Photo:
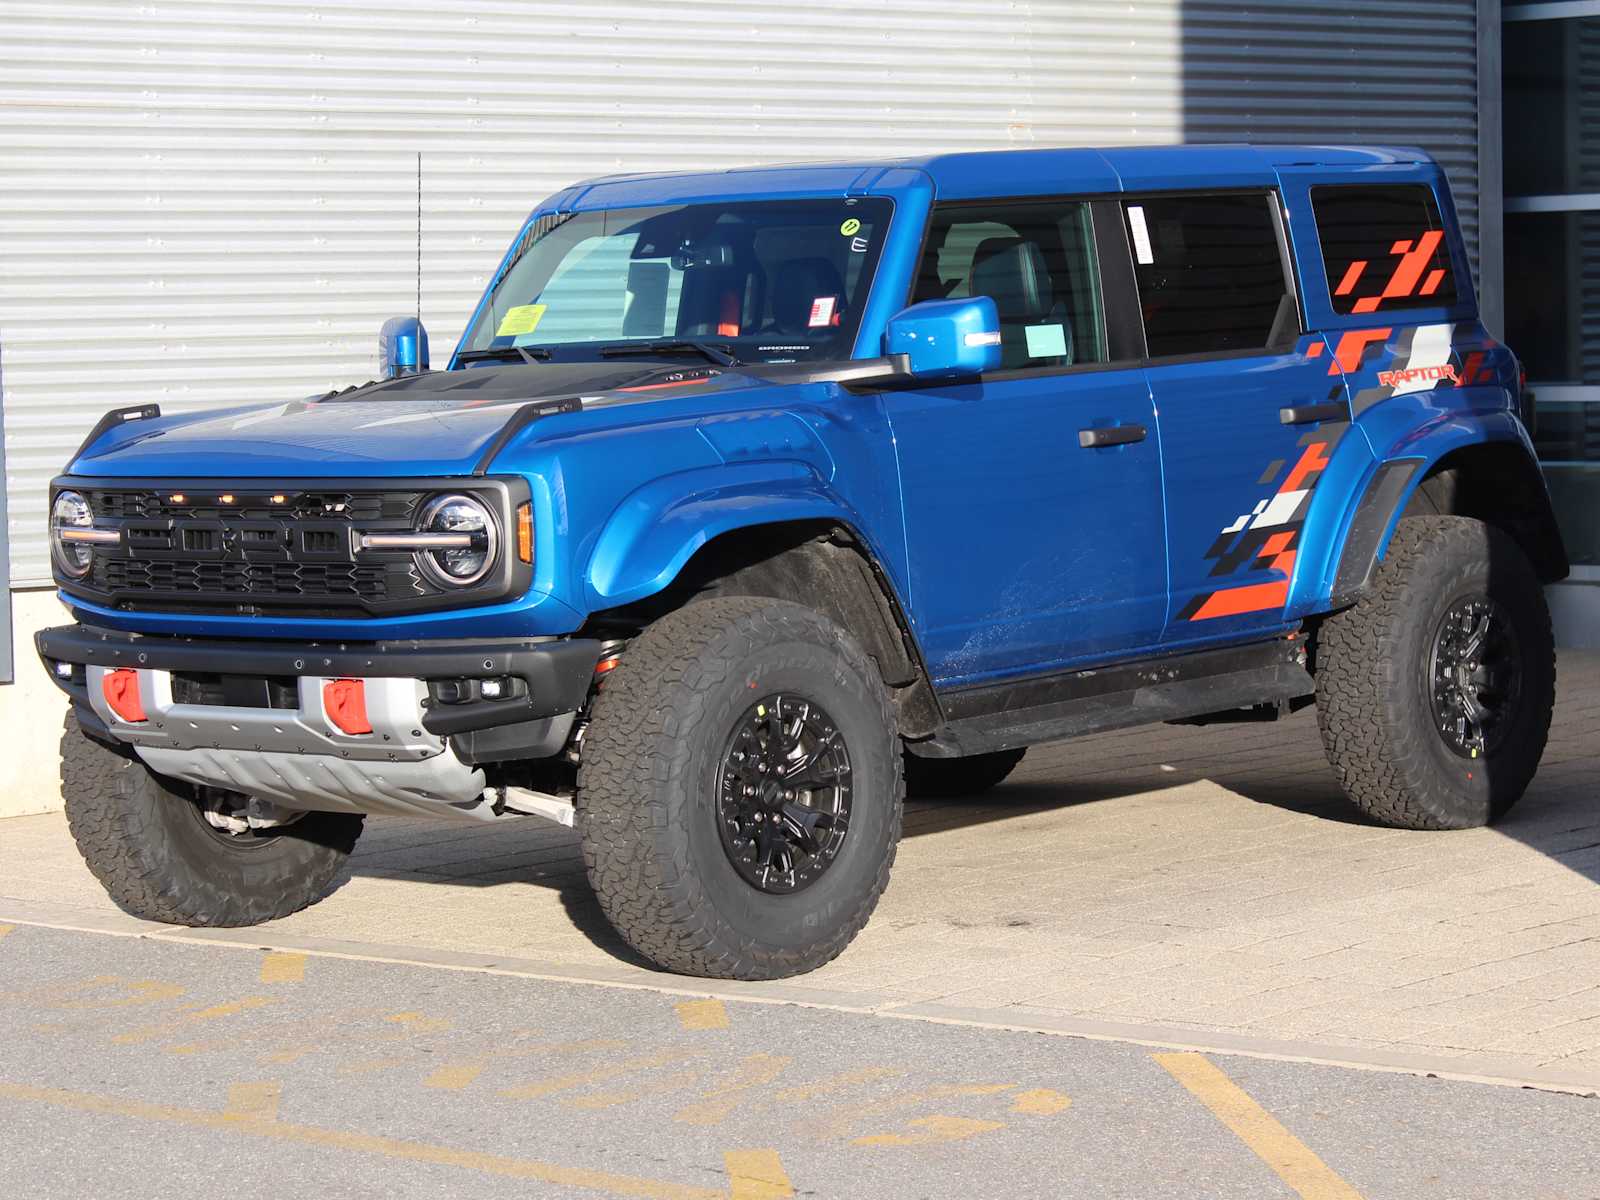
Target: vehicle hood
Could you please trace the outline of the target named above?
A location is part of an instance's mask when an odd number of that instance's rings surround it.
[[[654,361],[516,365],[438,372],[360,386],[302,401],[131,421],[110,430],[82,450],[68,468],[75,475],[120,477],[361,477],[473,473],[504,429],[531,405],[549,405],[550,413],[589,405],[645,402],[691,388],[700,392],[738,388],[759,382],[735,370]]]

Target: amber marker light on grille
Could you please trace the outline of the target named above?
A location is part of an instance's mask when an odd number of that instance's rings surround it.
[[[531,515],[531,504],[524,503],[517,509],[517,548],[520,561],[530,565],[533,558],[533,541]]]
[[[270,498],[272,504],[282,504],[286,502],[287,497],[283,494],[275,494]]]
[[[219,500],[222,504],[229,505],[234,504],[236,498],[233,493],[219,495]]]
[[[169,496],[169,502],[175,504],[184,504],[187,498],[183,493],[176,493]]]

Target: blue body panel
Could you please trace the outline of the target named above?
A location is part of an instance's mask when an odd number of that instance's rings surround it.
[[[896,162],[830,164],[599,179],[570,187],[537,205],[528,221],[566,211],[737,199],[875,195],[895,206],[852,356],[883,356],[889,319],[908,304],[933,203],[990,197],[1101,196],[1168,189],[1272,188],[1281,194],[1302,297],[1301,336],[1282,352],[1019,376],[1014,373],[876,391],[818,379],[785,382],[735,368],[634,386],[611,368],[587,382],[552,365],[508,368],[498,400],[349,396],[132,422],[109,431],[70,466],[72,474],[101,479],[298,479],[517,475],[530,483],[536,541],[531,589],[510,602],[418,616],[355,620],[113,611],[63,596],[85,621],[133,631],[255,637],[368,639],[569,634],[594,612],[643,599],[667,586],[701,545],[733,529],[787,521],[822,521],[849,527],[878,562],[937,686],[962,686],[1197,645],[1270,636],[1327,607],[1346,533],[1365,486],[1385,460],[1432,462],[1461,445],[1501,440],[1532,449],[1516,415],[1516,362],[1478,324],[1466,258],[1441,172],[1422,152],[1381,148],[1212,146],[946,154]],[[1358,316],[1333,313],[1310,205],[1314,183],[1378,181],[1427,182],[1439,195],[1460,294],[1455,305]],[[581,410],[543,417],[500,444],[508,420],[526,401],[581,397]],[[1079,431],[1134,423],[1149,427],[1146,440],[1088,450]],[[1382,382],[1398,368],[1444,362],[1455,374],[1421,387]],[[1344,404],[1341,416],[1307,426],[1280,423],[1281,407]],[[492,369],[461,370],[453,357],[446,379],[488,377]]]

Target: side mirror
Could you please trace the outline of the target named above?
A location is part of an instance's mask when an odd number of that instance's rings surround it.
[[[989,297],[923,302],[905,309],[888,320],[887,354],[904,358],[906,372],[914,378],[943,378],[977,374],[998,369],[1001,364],[1001,335],[996,305]]]
[[[391,318],[382,325],[379,336],[378,370],[380,378],[387,379],[429,371],[429,350],[427,333],[419,319],[413,316]]]

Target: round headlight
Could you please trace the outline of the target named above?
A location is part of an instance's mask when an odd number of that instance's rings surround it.
[[[498,540],[498,530],[494,517],[486,506],[476,499],[465,495],[453,494],[435,497],[424,507],[418,526],[418,532],[430,534],[449,534],[466,539],[461,545],[422,551],[415,557],[424,574],[434,582],[448,586],[468,586],[483,580],[495,563]]]
[[[52,506],[50,526],[52,550],[59,568],[71,578],[82,578],[88,574],[92,565],[92,547],[80,542],[65,542],[60,535],[64,528],[87,528],[93,525],[93,515],[88,501],[81,493],[64,489],[57,494]]]

